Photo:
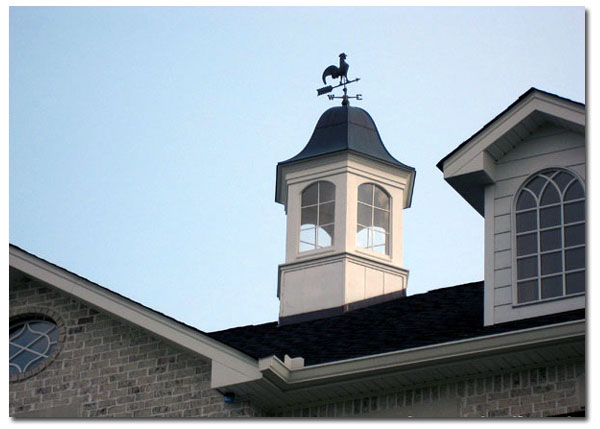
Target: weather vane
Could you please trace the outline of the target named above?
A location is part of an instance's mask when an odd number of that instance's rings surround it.
[[[335,96],[331,94],[327,96],[331,100],[338,98],[342,98],[342,105],[349,105],[349,98],[355,98],[358,100],[362,100],[362,94],[358,94],[354,96],[348,96],[346,85],[360,80],[360,77],[353,80],[348,80],[347,74],[349,67],[348,63],[345,61],[347,57],[345,53],[341,53],[339,56],[340,60],[339,67],[332,65],[326,68],[323,73],[322,78],[324,84],[327,84],[326,77],[330,76],[334,79],[340,78],[340,83],[334,86],[330,85],[317,89],[318,96],[332,92],[333,89],[343,86],[344,96]]]

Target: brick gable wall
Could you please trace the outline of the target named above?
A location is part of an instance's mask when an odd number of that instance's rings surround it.
[[[179,349],[136,328],[114,319],[52,289],[32,281],[10,285],[10,316],[31,312],[53,315],[65,335],[59,353],[40,371],[26,378],[11,377],[9,396],[11,416],[20,416],[139,417],[224,417],[261,415],[260,411],[246,401],[237,400],[231,404],[225,403],[223,395],[210,388],[210,362]]]

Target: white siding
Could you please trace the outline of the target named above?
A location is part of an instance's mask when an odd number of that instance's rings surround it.
[[[485,189],[493,195],[493,212],[485,214],[493,219],[493,237],[486,237],[486,245],[493,247],[494,257],[493,279],[486,279],[486,287],[494,287],[493,317],[486,317],[486,323],[498,323],[524,317],[533,317],[551,312],[562,311],[583,307],[585,303],[585,297],[566,298],[550,303],[538,303],[515,308],[514,296],[514,275],[513,268],[514,262],[513,247],[512,214],[515,195],[520,187],[529,176],[544,168],[557,167],[566,168],[576,173],[585,181],[585,136],[547,124],[498,161],[495,168],[496,184]]]

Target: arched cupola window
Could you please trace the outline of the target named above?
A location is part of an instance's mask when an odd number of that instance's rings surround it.
[[[299,248],[300,252],[312,250],[332,246],[334,235],[335,201],[335,184],[325,181],[319,181],[310,185],[302,191],[301,202],[301,217],[300,240]]]
[[[367,183],[359,186],[358,191],[357,224],[357,246],[383,254],[389,255],[390,215],[390,197],[385,190],[375,184]]]
[[[559,169],[549,169],[540,172],[528,179],[524,186],[517,195],[515,209],[517,303],[524,303],[570,295],[585,292],[585,192],[582,184],[572,173]]]

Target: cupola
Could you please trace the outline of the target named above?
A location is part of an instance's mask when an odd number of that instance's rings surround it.
[[[286,259],[279,267],[278,296],[280,300],[280,324],[325,317],[405,295],[409,273],[402,265],[402,210],[410,206],[416,170],[399,161],[386,150],[372,117],[363,109],[350,106],[346,101],[344,105],[328,109],[321,116],[308,143],[297,155],[277,164],[276,202],[283,204],[287,215]]]

